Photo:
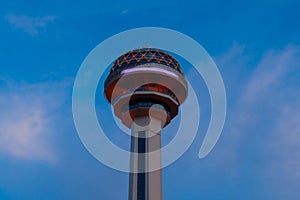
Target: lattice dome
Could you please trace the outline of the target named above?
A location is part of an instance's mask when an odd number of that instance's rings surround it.
[[[160,50],[152,48],[143,48],[139,49],[136,49],[124,54],[124,55],[120,56],[114,63],[112,67],[110,72],[118,72],[126,67],[127,68],[128,68],[147,63],[154,63],[163,64],[168,66],[176,70],[182,74],[183,74],[182,70],[178,62],[170,55]]]

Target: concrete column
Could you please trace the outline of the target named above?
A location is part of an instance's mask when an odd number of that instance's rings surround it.
[[[161,126],[161,121],[157,119],[153,118],[145,117],[139,117],[135,119],[131,129],[132,130],[131,143],[131,152],[140,153],[144,153],[151,152],[156,150],[160,151],[161,145],[161,136],[160,132]],[[161,169],[156,171],[143,173],[130,173],[129,182],[129,200],[162,200],[162,173]],[[139,169],[142,171],[149,168],[151,162],[158,162],[158,166],[161,166],[161,152],[155,157],[148,155],[131,156],[130,164],[131,169]]]

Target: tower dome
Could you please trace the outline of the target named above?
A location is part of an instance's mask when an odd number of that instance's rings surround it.
[[[132,119],[136,116],[148,115],[149,109],[152,107],[159,117],[162,111],[166,112],[167,116],[163,127],[167,125],[178,113],[178,107],[185,101],[187,94],[187,83],[180,65],[171,55],[159,49],[151,48],[143,48],[139,49],[135,49],[120,56],[114,63],[111,68],[108,76],[104,83],[105,95],[108,101],[113,105],[114,109],[115,115],[120,118],[125,125],[129,127],[131,126]]]

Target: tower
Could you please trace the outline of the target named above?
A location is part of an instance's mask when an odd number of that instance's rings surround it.
[[[104,84],[104,88],[106,99],[114,106],[114,113],[122,122],[126,126],[131,129],[131,153],[130,164],[131,172],[129,178],[129,189],[128,200],[162,200],[162,176],[161,167],[158,167],[156,171],[149,170],[154,163],[157,166],[161,166],[161,129],[167,125],[178,113],[178,107],[183,103],[187,96],[188,87],[182,70],[178,62],[170,55],[162,50],[151,48],[142,48],[133,50],[122,55],[115,61]],[[148,153],[158,150],[158,153],[153,155]]]

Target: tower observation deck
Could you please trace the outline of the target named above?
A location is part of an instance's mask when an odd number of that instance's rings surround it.
[[[131,129],[131,153],[144,153],[143,156],[131,156],[130,165],[131,169],[138,169],[138,172],[132,171],[129,178],[129,191],[128,200],[162,200],[162,178],[161,169],[154,171],[148,171],[149,165],[153,162],[158,162],[157,165],[161,166],[161,152],[157,158],[152,158],[148,153],[154,151],[160,151],[161,145],[161,129],[171,122],[171,121],[178,113],[178,108],[185,100],[187,96],[188,86],[182,70],[179,63],[170,55],[162,50],[151,48],[143,48],[133,50],[122,55],[115,61],[110,70],[109,74],[104,83],[105,95],[107,99],[114,107],[114,113],[122,122],[126,126]]]

